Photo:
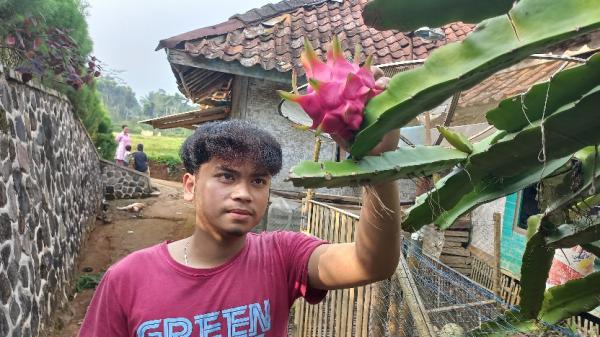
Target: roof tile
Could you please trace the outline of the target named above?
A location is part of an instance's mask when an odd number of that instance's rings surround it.
[[[303,74],[299,59],[303,46],[304,37],[308,38],[319,56],[324,54],[334,34],[340,38],[346,56],[353,54],[355,45],[360,44],[363,51],[360,58],[364,60],[365,55],[373,55],[377,63],[385,63],[427,57],[430,51],[445,42],[431,43],[418,38],[413,39],[414,45],[411,49],[408,35],[397,31],[379,31],[363,24],[362,9],[368,0],[346,0],[342,2],[331,0],[285,0],[275,4],[271,4],[231,17],[230,21],[216,26],[221,31],[231,28],[229,32],[219,35],[207,35],[193,36],[193,32],[182,34],[187,40],[178,41],[176,37],[169,39],[169,44],[176,44],[192,55],[200,55],[210,58],[219,58],[225,61],[236,61],[247,67],[258,65],[267,70],[289,71],[293,67]],[[474,26],[460,23],[454,23],[443,27],[447,42],[463,38]],[[269,20],[281,16],[287,13],[287,18],[280,20]],[[211,30],[199,29],[200,35]]]

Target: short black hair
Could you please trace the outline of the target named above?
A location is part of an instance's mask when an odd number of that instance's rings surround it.
[[[137,151],[141,151],[139,152],[143,151],[143,144],[137,144]]]
[[[125,148],[128,152],[129,151],[131,150],[131,145],[126,145]]]
[[[271,134],[260,128],[242,120],[225,120],[205,123],[198,127],[193,134],[186,139],[181,148],[180,155],[187,172],[193,174],[199,169],[202,164],[216,158],[226,161],[237,162],[251,162],[256,168],[264,169],[272,176],[276,175],[281,169],[282,163],[282,155],[281,146]]]
[[[122,129],[124,129],[128,126],[125,124],[124,124],[122,125]]]

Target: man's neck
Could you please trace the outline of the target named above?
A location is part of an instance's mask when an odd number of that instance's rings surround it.
[[[228,262],[244,248],[246,241],[246,236],[215,239],[215,236],[198,229],[197,228],[192,236],[184,240],[184,254],[187,253],[187,259],[189,266],[197,268],[210,268],[217,267]]]

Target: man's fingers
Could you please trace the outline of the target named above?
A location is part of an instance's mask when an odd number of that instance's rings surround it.
[[[382,88],[387,88],[391,79],[388,77],[381,77],[377,79],[375,83],[376,83],[376,85]]]
[[[384,72],[380,68],[373,66],[371,66],[371,70],[376,80],[384,76]]]

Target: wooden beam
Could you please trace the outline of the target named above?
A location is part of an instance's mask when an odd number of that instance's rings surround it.
[[[450,306],[435,308],[427,310],[428,313],[435,313],[448,311],[461,309],[470,308],[477,306],[481,306],[485,305],[494,304],[496,303],[496,300],[486,300],[482,301],[468,303]]]
[[[407,304],[415,325],[417,333],[419,337],[432,337],[436,336],[428,314],[418,292],[418,289],[415,283],[404,256],[400,253],[400,262],[396,270],[397,278],[401,289],[403,293],[404,300]]]
[[[205,69],[220,72],[269,80],[282,83],[291,84],[291,72],[280,72],[276,70],[265,70],[259,65],[255,65],[251,67],[245,67],[236,61],[228,62],[217,59],[207,59],[201,56],[194,57],[183,51],[172,49],[168,49],[167,54],[168,60],[170,63]]]
[[[224,112],[224,113],[195,118],[186,119],[181,121],[171,122],[163,122],[154,127],[156,128],[161,129],[175,128],[178,127],[182,127],[200,124],[205,122],[222,119],[226,118],[229,114],[228,112]]]

